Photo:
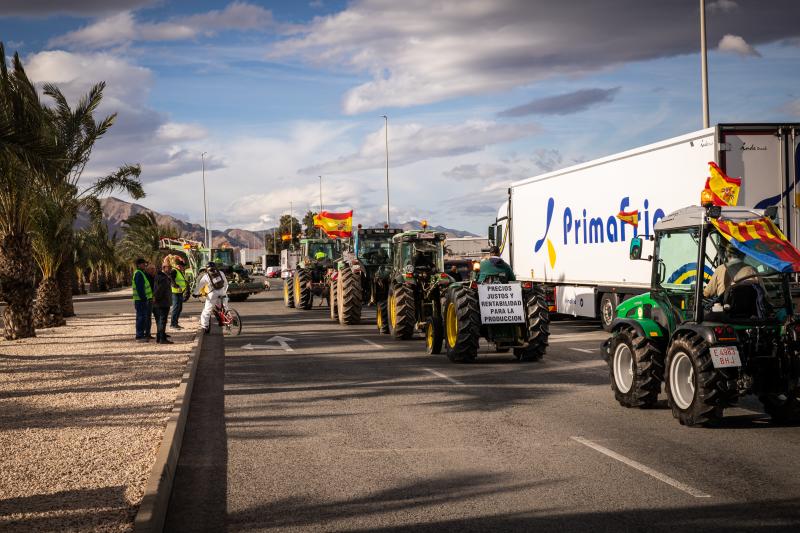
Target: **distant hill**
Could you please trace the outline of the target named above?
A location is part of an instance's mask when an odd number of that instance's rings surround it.
[[[110,234],[116,233],[120,236],[123,232],[122,222],[135,214],[148,211],[153,212],[158,223],[164,225],[171,225],[177,228],[184,238],[202,241],[204,237],[202,225],[186,222],[170,215],[158,213],[138,204],[128,202],[112,197],[101,199],[104,216],[104,220],[108,226]],[[239,249],[258,247],[262,246],[264,237],[267,233],[271,233],[273,228],[253,231],[236,228],[231,228],[223,231],[213,230],[213,247],[228,246]],[[429,226],[432,230],[444,232],[451,237],[463,237],[476,236],[470,232],[437,226]],[[408,221],[399,226],[405,230],[421,228],[421,223],[417,221]],[[77,223],[77,227],[85,227],[88,223],[88,216],[84,213],[79,216]]]

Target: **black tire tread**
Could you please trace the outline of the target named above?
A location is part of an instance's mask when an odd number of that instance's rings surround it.
[[[284,278],[285,290],[285,306],[288,308],[295,308],[294,293],[294,277],[290,278]]]
[[[515,349],[514,354],[520,361],[525,362],[540,361],[544,356],[548,347],[550,315],[543,288],[536,285],[526,293],[526,320],[528,339],[528,347]]]
[[[395,296],[396,304],[397,324],[393,329],[390,323],[391,332],[394,338],[402,340],[410,339],[413,335],[415,324],[415,310],[414,293],[412,288],[406,285],[397,285],[393,290]]]
[[[649,408],[655,406],[661,391],[661,387],[664,376],[664,358],[660,350],[650,341],[638,333],[634,328],[626,327],[619,332],[613,344],[610,356],[608,361],[610,378],[615,398],[622,406],[630,408]],[[635,372],[634,381],[630,391],[623,393],[617,388],[614,373],[614,354],[619,343],[627,340],[633,348],[633,356],[635,360]]]
[[[446,301],[445,316],[450,303],[455,303],[456,314],[458,323],[458,332],[455,346],[450,346],[449,341],[445,341],[447,358],[451,361],[460,363],[473,361],[477,356],[480,337],[480,312],[477,295],[475,291],[462,286],[453,286],[448,291]]]
[[[297,308],[308,310],[312,309],[312,291],[309,285],[312,280],[312,274],[310,270],[304,269],[298,269],[294,275],[299,278],[300,291],[299,295],[295,295],[295,303]]]
[[[349,265],[345,265],[343,269],[339,271],[337,302],[339,306],[338,314],[341,325],[355,325],[360,323],[361,319],[363,292],[361,281],[361,275],[353,271]]]

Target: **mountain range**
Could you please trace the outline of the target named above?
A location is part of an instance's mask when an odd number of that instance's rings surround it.
[[[184,238],[202,241],[204,237],[204,230],[202,225],[186,222],[171,215],[158,213],[138,204],[128,202],[112,197],[101,199],[104,219],[111,235],[115,233],[119,236],[124,233],[122,222],[134,215],[141,212],[153,212],[157,222],[161,225],[170,225],[176,227]],[[269,228],[254,231],[236,228],[232,228],[222,231],[216,230],[212,232],[212,247],[229,246],[235,248],[260,248],[263,244],[265,235],[272,232],[274,228]],[[465,237],[476,236],[471,232],[438,226],[428,226],[432,230],[444,232],[450,237]],[[401,224],[400,227],[405,230],[414,229],[419,229],[421,225],[420,221],[413,220]],[[86,227],[89,218],[83,213],[78,219],[77,227]]]

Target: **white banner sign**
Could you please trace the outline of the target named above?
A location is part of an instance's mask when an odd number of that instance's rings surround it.
[[[525,319],[521,287],[519,283],[512,284],[482,284],[478,285],[481,322],[485,324],[524,323]]]

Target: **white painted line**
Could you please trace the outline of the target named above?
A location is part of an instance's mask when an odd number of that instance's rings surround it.
[[[582,437],[574,436],[571,439],[625,464],[690,495],[697,498],[710,498],[710,495],[676,480],[668,476],[650,468],[638,462],[628,458]]]
[[[592,353],[597,351],[600,349],[592,349],[578,348],[570,347],[571,350],[584,353]]]
[[[365,343],[380,349],[382,349],[385,347],[372,341],[368,339],[362,339],[364,338],[360,339]]]
[[[427,368],[422,369],[425,370],[431,373],[436,376],[446,380],[454,384],[459,385],[464,385],[464,383],[459,381],[444,374],[435,370]]]

